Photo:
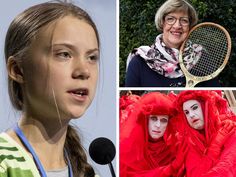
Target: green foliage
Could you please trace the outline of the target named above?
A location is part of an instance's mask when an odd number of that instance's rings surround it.
[[[119,63],[120,69],[120,86],[124,86],[125,73],[126,67],[126,60],[128,55],[132,50],[133,48],[138,47],[142,45],[149,45],[153,43],[156,37],[159,33],[156,28],[154,22],[155,14],[157,10],[166,0],[149,0],[145,1],[139,0],[120,0],[120,59]],[[217,23],[225,27],[228,31],[232,39],[232,45],[231,56],[227,65],[219,77],[221,85],[228,87],[232,86],[236,86],[236,4],[235,0],[213,0],[188,0],[196,9],[198,13],[199,17],[199,22],[212,22]]]

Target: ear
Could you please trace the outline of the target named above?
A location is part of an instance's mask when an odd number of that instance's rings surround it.
[[[13,80],[21,84],[24,82],[23,73],[23,69],[20,64],[21,63],[17,62],[16,58],[12,56],[11,55],[8,59],[7,64],[7,68],[9,77]]]

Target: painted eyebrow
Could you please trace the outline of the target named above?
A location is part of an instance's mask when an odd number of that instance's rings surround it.
[[[76,50],[76,47],[73,45],[66,43],[56,43],[51,45],[53,46],[51,47],[58,46],[65,46],[70,49],[75,50]],[[99,52],[99,49],[97,48],[93,48],[95,49],[88,49],[90,50],[86,51],[86,54],[90,54],[95,52]]]
[[[199,105],[196,103],[194,104],[189,108],[193,108],[195,105]],[[185,110],[182,111],[189,111],[185,109]]]
[[[196,103],[192,105],[191,108],[195,107],[193,106],[198,106],[198,104]]]

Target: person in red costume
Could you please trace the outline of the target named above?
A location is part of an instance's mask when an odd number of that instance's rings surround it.
[[[235,114],[230,110],[226,100],[219,95],[219,91],[191,91],[189,90],[181,92],[176,100],[175,105],[177,105],[177,116],[173,119],[176,123],[179,133],[187,142],[189,150],[187,150],[185,164],[187,177],[231,177],[236,176],[236,144],[235,121]]]
[[[181,176],[184,160],[183,156],[186,152],[187,148],[187,144],[181,143],[175,143],[178,150],[178,156],[175,156],[173,149],[170,147],[174,147],[173,144],[168,135],[170,135],[171,129],[168,122],[171,117],[171,113],[173,108],[173,103],[170,98],[166,95],[162,94],[158,92],[151,92],[141,97],[137,103],[136,101],[136,107],[130,115],[120,130],[120,177],[160,177]],[[181,148],[179,145],[181,144]]]

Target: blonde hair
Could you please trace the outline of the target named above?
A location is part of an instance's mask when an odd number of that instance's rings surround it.
[[[187,12],[188,16],[189,16],[190,24],[190,28],[197,24],[198,19],[198,15],[197,15],[196,11],[192,5],[185,0],[167,0],[157,11],[155,17],[155,23],[158,30],[161,31],[163,30],[164,19],[166,15],[172,12],[182,11]]]
[[[12,56],[19,62],[28,57],[29,49],[33,41],[36,37],[41,29],[46,26],[57,20],[69,15],[71,15],[91,25],[95,32],[99,46],[99,37],[98,32],[96,26],[88,14],[81,8],[70,3],[62,2],[48,2],[36,5],[31,7],[27,9],[16,17],[11,23],[6,35],[5,44],[5,58],[7,63],[9,58]],[[76,130],[69,124],[67,131],[66,139],[64,147],[67,151],[70,161],[72,165],[73,173],[75,177],[81,176],[90,177],[96,175],[91,165],[87,161],[86,154],[81,144],[80,139],[78,135]],[[10,99],[14,108],[21,111],[24,107],[23,100],[24,102],[22,87],[19,83],[13,80],[8,76],[8,87]]]

